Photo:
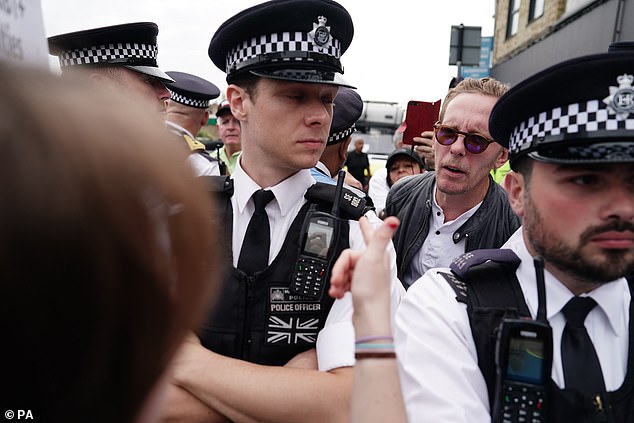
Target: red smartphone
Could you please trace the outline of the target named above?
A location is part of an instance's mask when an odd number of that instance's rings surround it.
[[[420,137],[422,132],[428,131],[432,131],[435,123],[438,119],[441,103],[441,99],[433,102],[416,101],[412,100],[408,102],[406,113],[405,128],[403,135],[403,144],[410,145],[414,145],[413,138],[416,137]]]

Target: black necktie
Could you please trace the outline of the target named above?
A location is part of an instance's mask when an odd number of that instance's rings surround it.
[[[248,274],[253,274],[257,271],[264,269],[268,264],[270,241],[270,228],[268,216],[265,210],[266,205],[274,198],[273,192],[260,189],[252,195],[255,207],[255,210],[249,222],[242,245],[238,263],[238,268]]]
[[[564,307],[562,311],[567,321],[562,334],[561,347],[561,352],[565,383],[565,388],[572,388],[589,395],[593,395],[605,390],[604,382],[601,367],[595,350],[584,325],[584,321],[587,315],[597,304],[591,297],[573,297]]]

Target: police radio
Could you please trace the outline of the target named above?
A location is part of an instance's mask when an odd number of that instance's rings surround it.
[[[546,317],[546,308],[543,260],[537,256],[534,261],[536,273],[538,297],[538,308],[536,320],[512,319],[503,319],[498,329],[495,354],[496,370],[495,399],[492,422],[512,423],[517,422],[544,422],[548,406],[548,389],[550,382],[552,363],[552,331]]]
[[[316,205],[311,206],[303,222],[299,251],[299,255],[292,278],[290,290],[295,294],[313,298],[321,298],[334,257],[336,243],[340,236],[342,218],[338,217],[345,173],[342,169],[339,174],[331,213],[319,212]]]

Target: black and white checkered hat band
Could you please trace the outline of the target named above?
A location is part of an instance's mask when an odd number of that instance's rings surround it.
[[[600,162],[634,162],[634,142],[621,142],[605,142],[587,145],[578,146],[549,150],[547,156],[548,160],[554,162],[562,161],[568,163],[581,162],[585,163]],[[538,153],[534,153],[538,157],[542,156]]]
[[[169,90],[171,94],[171,100],[175,101],[182,104],[192,107],[198,108],[205,109],[209,106],[210,100],[192,99],[194,98],[187,97],[173,91]]]
[[[320,46],[314,43],[308,33],[296,32],[292,33],[286,32],[255,37],[250,40],[246,41],[229,51],[227,55],[227,64],[226,72],[229,73],[240,68],[242,63],[252,61],[258,57],[265,58],[267,54],[276,58],[268,60],[271,62],[278,61],[307,61],[307,55],[298,54],[294,55],[291,53],[316,53],[338,60],[341,54],[340,41],[333,38],[327,46]]]
[[[135,43],[118,43],[64,51],[59,54],[60,67],[64,67],[103,63],[113,63],[130,64],[152,66],[157,66],[157,56],[158,50],[156,45],[141,44]]]
[[[334,144],[344,139],[354,132],[357,126],[353,125],[352,126],[342,131],[337,132],[330,135],[328,139],[327,144]]]
[[[622,118],[608,108],[606,104],[600,100],[591,100],[584,103],[574,103],[567,106],[559,107],[530,118],[523,122],[512,131],[509,142],[509,149],[511,154],[517,154],[531,147],[535,147],[536,142],[541,142],[550,137],[558,137],[571,134],[613,131],[634,130],[634,115],[629,118]]]

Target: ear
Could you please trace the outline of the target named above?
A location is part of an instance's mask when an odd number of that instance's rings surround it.
[[[526,189],[524,176],[517,172],[510,170],[505,176],[503,181],[504,187],[508,194],[509,202],[513,210],[518,216],[523,217],[525,191]]]
[[[203,126],[207,125],[209,117],[209,111],[207,110],[206,109],[204,113],[201,117],[200,125]]]
[[[339,158],[344,161],[347,159],[347,154],[348,150],[351,140],[351,136],[348,136],[346,139],[339,144],[339,148],[338,150],[339,154]]]
[[[500,152],[495,162],[494,163],[494,168],[497,169],[504,165],[504,164],[508,159],[508,149],[502,147]]]
[[[103,72],[91,72],[88,76],[89,81],[90,81],[108,89],[119,89],[121,88],[118,84],[117,80],[108,74]]]
[[[247,120],[248,112],[248,107],[245,107],[249,96],[245,89],[241,87],[234,84],[230,84],[227,89],[226,94],[227,99],[229,102],[233,116],[241,122]]]
[[[102,83],[106,80],[106,78],[102,73],[96,72],[91,72],[88,77],[89,80],[93,82]]]

